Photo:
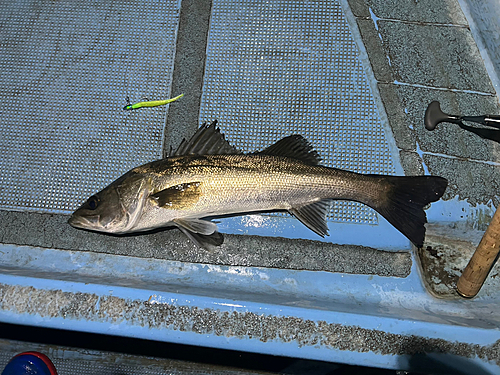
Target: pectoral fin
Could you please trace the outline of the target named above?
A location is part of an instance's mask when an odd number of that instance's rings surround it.
[[[154,200],[160,207],[174,209],[178,210],[188,208],[197,202],[201,194],[201,182],[190,182],[173,186],[151,195],[150,198]]]
[[[200,247],[211,251],[213,248],[222,244],[224,239],[222,234],[217,231],[217,226],[214,222],[198,219],[175,219],[174,222],[182,232],[188,236],[194,243]]]
[[[292,208],[288,211],[291,213],[299,220],[310,229],[322,237],[328,235],[328,229],[326,220],[333,200],[327,199],[320,201]]]

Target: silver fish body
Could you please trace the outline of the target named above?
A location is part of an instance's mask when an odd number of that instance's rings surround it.
[[[165,159],[148,163],[133,169],[92,197],[73,214],[68,222],[74,227],[110,233],[129,233],[176,225],[200,246],[221,245],[223,236],[217,232],[216,224],[201,218],[245,213],[281,210],[289,211],[307,226],[321,236],[328,235],[326,220],[332,200],[341,199],[361,202],[377,210],[418,246],[422,246],[426,220],[423,206],[440,198],[447,184],[444,178],[429,176],[407,177],[365,175],[318,165],[319,157],[306,140],[299,136],[292,136],[285,138],[261,152],[247,155],[239,153],[227,143],[214,124],[203,126],[189,142],[184,142],[175,154]]]
[[[132,170],[127,179],[120,183],[120,196],[139,197],[140,203],[135,205],[135,199],[127,199],[134,204],[135,211],[141,210],[141,214],[131,214],[135,221],[130,222],[126,232],[154,229],[172,222],[176,219],[195,218],[261,211],[288,210],[325,199],[342,199],[372,201],[383,195],[383,186],[372,179],[359,174],[321,166],[310,166],[293,159],[269,155],[210,155],[177,157],[147,164]],[[168,201],[162,202],[157,194],[168,189]],[[144,181],[143,185],[134,181]],[[142,188],[143,192],[133,191]],[[128,185],[129,179],[133,183]]]

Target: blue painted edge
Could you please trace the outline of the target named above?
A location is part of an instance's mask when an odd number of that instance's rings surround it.
[[[294,317],[315,322],[325,322],[350,327],[358,327],[400,335],[409,335],[489,346],[500,340],[499,329],[487,329],[466,325],[468,317],[476,305],[491,314],[490,304],[497,304],[497,298],[493,298],[485,305],[482,300],[457,302],[437,300],[426,293],[419,279],[415,263],[409,277],[401,278],[319,272],[208,265],[80,252],[74,252],[5,245],[0,248],[3,254],[0,264],[0,283],[7,286],[30,287],[46,291],[57,290],[75,294],[94,293],[100,301],[110,296],[130,300],[227,312],[261,314],[278,317]],[[408,367],[409,356],[380,354],[375,352],[344,351],[324,346],[301,346],[297,343],[274,340],[264,342],[256,339],[181,331],[168,328],[152,329],[126,321],[116,324],[109,321],[53,317],[43,317],[35,313],[18,313],[6,308],[0,309],[0,318],[2,322],[125,336],[218,348],[387,368],[404,369]],[[19,272],[36,274],[42,270],[46,272],[45,277],[27,277],[9,273],[17,263]],[[493,364],[477,359],[478,363],[492,373],[498,373],[499,368]],[[129,276],[128,286],[110,285],[104,282],[110,279],[120,280]],[[285,279],[294,280],[303,294],[295,294],[293,286],[277,282]],[[208,285],[203,294],[181,293],[175,290],[195,291],[201,285]],[[245,295],[244,290],[260,291],[258,301],[251,295]],[[406,310],[418,318],[406,318],[399,314]],[[78,277],[80,281],[67,281],[62,277]],[[277,303],[279,295],[291,302]],[[210,285],[218,285],[218,295],[211,289]],[[239,298],[228,292],[238,290]],[[223,298],[224,289],[231,298]],[[315,300],[324,303],[315,307]],[[309,294],[316,299],[307,300]],[[292,301],[303,302],[303,306]],[[109,279],[99,279],[104,275]],[[136,278],[139,269],[141,274]]]

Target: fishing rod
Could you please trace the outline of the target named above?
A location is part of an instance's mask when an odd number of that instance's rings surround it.
[[[500,205],[494,215],[478,246],[459,279],[457,283],[457,292],[462,296],[466,298],[471,298],[477,295],[484,283],[488,275],[496,262],[500,252]]]
[[[446,122],[457,124],[460,128],[474,133],[485,139],[489,139],[500,143],[500,115],[463,116],[452,115],[444,113],[441,109],[439,101],[432,101],[429,105],[426,110],[424,118],[424,125],[427,130],[434,130],[439,123]],[[469,126],[464,124],[463,121],[474,122],[486,126],[492,127],[497,129],[478,128]]]

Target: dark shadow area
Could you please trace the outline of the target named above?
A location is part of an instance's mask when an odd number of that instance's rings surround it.
[[[421,353],[413,355],[409,361],[409,366],[412,373],[426,374],[430,375],[434,374],[445,375],[491,375],[492,373],[484,369],[469,359],[455,355],[439,352],[433,352],[429,353]]]
[[[33,343],[119,353],[198,363],[209,365],[232,367],[243,370],[257,371],[293,375],[305,374],[316,375],[385,375],[406,374],[410,373],[390,370],[330,363],[321,361],[303,360],[292,358],[194,346],[168,343],[156,341],[115,336],[27,326],[10,324],[0,323],[0,339],[23,341],[27,343]],[[481,371],[472,373],[482,375]],[[411,374],[420,374],[413,371]]]
[[[177,344],[156,341],[90,333],[35,327],[0,323],[0,338],[59,346],[64,346],[101,351],[116,352],[125,354],[160,358],[234,367],[256,370],[277,371],[288,366],[294,359],[283,357],[267,356],[250,353]]]

